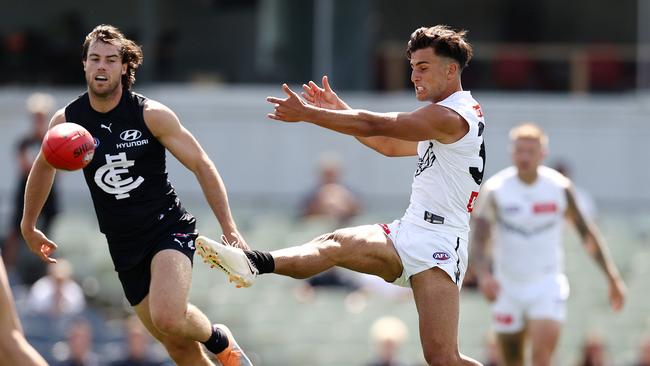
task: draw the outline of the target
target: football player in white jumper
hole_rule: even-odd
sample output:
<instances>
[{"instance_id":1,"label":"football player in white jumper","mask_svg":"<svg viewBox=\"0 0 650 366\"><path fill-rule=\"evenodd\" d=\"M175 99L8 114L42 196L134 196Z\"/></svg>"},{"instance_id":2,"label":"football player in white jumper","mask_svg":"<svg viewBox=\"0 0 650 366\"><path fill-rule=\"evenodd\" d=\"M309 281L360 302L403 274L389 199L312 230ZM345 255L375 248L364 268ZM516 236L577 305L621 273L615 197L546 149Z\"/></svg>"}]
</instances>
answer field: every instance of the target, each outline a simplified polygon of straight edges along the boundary
<instances>
[{"instance_id":1,"label":"football player in white jumper","mask_svg":"<svg viewBox=\"0 0 650 366\"><path fill-rule=\"evenodd\" d=\"M473 218L471 262L476 271L482 293L492 304L492 317L493 325L505 363L509 366L524 364L526 338L530 338L532 349L532 365L537 366L550 365L559 337L561 325L565 318L565 304L569 291L567 279L564 274L562 239L565 217L573 223L583 241L585 248L604 272L608 280L610 304L616 312L622 308L625 296L625 286L597 229L579 208L573 186L570 180L558 172L541 164L545 156L548 138L539 127L531 123L525 123L510 130L512 166L503 170L487 180L482 189ZM490 255L488 241L494 244ZM493 274L489 263L493 261Z\"/></svg>"},{"instance_id":2,"label":"football player in white jumper","mask_svg":"<svg viewBox=\"0 0 650 366\"><path fill-rule=\"evenodd\" d=\"M483 141L484 120L480 105L461 85L461 72L472 57L472 47L465 39L465 31L456 31L444 26L421 27L413 32L408 43L407 54L412 69L411 78L417 99L427 104L411 112L379 113L351 108L333 92L324 76L322 88L312 82L304 86L303 100L285 84L283 88L288 97L284 99L271 97L267 99L276 108L268 117L285 122L305 121L356 138L363 144L386 156L419 156L414 174L410 204L404 216L390 224L370 225L341 229L321 236L303 245L272 252L246 251L201 237L197 239L197 250L207 261L223 270L240 286L249 286L257 273L273 273L299 278L307 278L335 266L376 275L389 282L412 287L419 315L420 333L425 359L429 365L479 365L476 361L460 354L458 347L459 289L467 266L467 246L470 214L482 180L485 157Z\"/></svg>"}]
</instances>

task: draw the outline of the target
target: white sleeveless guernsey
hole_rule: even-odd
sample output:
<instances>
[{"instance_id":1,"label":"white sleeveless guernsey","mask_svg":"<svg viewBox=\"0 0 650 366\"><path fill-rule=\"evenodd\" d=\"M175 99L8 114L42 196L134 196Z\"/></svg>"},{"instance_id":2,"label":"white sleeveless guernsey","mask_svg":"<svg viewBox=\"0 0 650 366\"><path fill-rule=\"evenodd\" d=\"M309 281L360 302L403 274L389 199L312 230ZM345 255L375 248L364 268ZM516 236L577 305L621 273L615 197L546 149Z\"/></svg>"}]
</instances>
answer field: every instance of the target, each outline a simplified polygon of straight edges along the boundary
<instances>
[{"instance_id":1,"label":"white sleeveless guernsey","mask_svg":"<svg viewBox=\"0 0 650 366\"><path fill-rule=\"evenodd\" d=\"M469 126L469 132L458 141L448 144L441 143L435 140L420 141L417 148L419 159L413 182L410 203L402 220L431 230L452 234L466 241L468 237L470 215L482 181L485 162L485 151L483 142L484 118L479 104L471 95L470 91L458 91L436 104L453 110L465 119Z\"/></svg>"},{"instance_id":2,"label":"white sleeveless guernsey","mask_svg":"<svg viewBox=\"0 0 650 366\"><path fill-rule=\"evenodd\" d=\"M516 168L512 167L503 170L487 181L481 194L486 198L491 195L495 204L495 218L497 223L494 239L494 268L497 279L503 282L528 282L563 273L563 249L561 245L567 205L566 189L570 186L570 181L560 173L548 167L540 166L538 170L538 177L533 184L527 185L518 178ZM479 210L483 212L483 204Z\"/></svg>"}]
</instances>

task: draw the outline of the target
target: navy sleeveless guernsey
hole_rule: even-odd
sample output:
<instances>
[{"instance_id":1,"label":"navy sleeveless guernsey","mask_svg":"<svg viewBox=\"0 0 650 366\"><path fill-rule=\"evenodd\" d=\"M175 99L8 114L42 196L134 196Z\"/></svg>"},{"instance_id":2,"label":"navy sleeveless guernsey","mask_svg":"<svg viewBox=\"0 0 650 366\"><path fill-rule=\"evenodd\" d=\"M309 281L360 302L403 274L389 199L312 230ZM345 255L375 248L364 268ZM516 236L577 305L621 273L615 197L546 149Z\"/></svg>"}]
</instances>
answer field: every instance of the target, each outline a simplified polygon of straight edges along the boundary
<instances>
[{"instance_id":1,"label":"navy sleeveless guernsey","mask_svg":"<svg viewBox=\"0 0 650 366\"><path fill-rule=\"evenodd\" d=\"M67 122L74 122L86 128L95 139L95 152L93 160L83 171L86 182L89 188L101 232L106 235L112 257L117 271L126 270L134 266L147 255L158 239L170 227L182 221L193 223L195 218L185 211L181 205L174 188L169 181L166 169L166 149L153 135L145 124L143 111L147 98L143 96L124 89L121 99L115 108L105 113L96 112L90 105L88 93L84 93L65 108L65 117Z\"/></svg>"}]
</instances>

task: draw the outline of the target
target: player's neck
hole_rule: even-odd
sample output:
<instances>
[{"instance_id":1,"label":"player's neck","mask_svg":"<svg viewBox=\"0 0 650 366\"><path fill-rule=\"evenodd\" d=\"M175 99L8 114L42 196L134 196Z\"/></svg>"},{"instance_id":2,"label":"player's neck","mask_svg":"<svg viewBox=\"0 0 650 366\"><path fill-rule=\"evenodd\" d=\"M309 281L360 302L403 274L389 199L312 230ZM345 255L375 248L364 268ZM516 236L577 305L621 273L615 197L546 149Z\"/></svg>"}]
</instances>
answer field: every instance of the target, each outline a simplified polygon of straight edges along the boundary
<instances>
[{"instance_id":1,"label":"player's neck","mask_svg":"<svg viewBox=\"0 0 650 366\"><path fill-rule=\"evenodd\" d=\"M531 172L526 172L518 171L518 177L523 183L527 185L530 185L534 184L538 177L538 174L536 170Z\"/></svg>"},{"instance_id":2,"label":"player's neck","mask_svg":"<svg viewBox=\"0 0 650 366\"><path fill-rule=\"evenodd\" d=\"M439 102L446 99L453 94L460 91L464 91L461 84L459 79L458 81L451 83L447 88L434 102Z\"/></svg>"},{"instance_id":3,"label":"player's neck","mask_svg":"<svg viewBox=\"0 0 650 366\"><path fill-rule=\"evenodd\" d=\"M123 92L123 88L120 86L116 88L115 92L105 96L101 96L94 94L89 88L88 92L90 104L93 110L102 113L106 113L110 111L116 107L119 103L121 99Z\"/></svg>"}]
</instances>

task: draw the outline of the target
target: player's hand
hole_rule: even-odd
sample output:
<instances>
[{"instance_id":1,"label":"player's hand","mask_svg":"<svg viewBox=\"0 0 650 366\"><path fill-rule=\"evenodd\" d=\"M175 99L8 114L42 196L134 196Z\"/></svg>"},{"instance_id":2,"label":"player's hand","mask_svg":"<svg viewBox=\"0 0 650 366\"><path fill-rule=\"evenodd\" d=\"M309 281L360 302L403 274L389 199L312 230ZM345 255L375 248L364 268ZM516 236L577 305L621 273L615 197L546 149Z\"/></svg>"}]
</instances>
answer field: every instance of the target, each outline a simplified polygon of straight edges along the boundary
<instances>
[{"instance_id":1,"label":"player's hand","mask_svg":"<svg viewBox=\"0 0 650 366\"><path fill-rule=\"evenodd\" d=\"M479 277L479 289L487 300L490 302L494 302L496 299L500 290L500 286L494 277L490 274L486 274Z\"/></svg>"},{"instance_id":2,"label":"player's hand","mask_svg":"<svg viewBox=\"0 0 650 366\"><path fill-rule=\"evenodd\" d=\"M327 76L323 76L322 81L323 87L319 87L315 82L311 81L307 84L302 84L303 91L301 94L304 99L310 104L317 107L329 109L346 109L347 105L342 101L332 89L329 83Z\"/></svg>"},{"instance_id":3,"label":"player's hand","mask_svg":"<svg viewBox=\"0 0 650 366\"><path fill-rule=\"evenodd\" d=\"M57 246L54 242L50 240L39 230L34 228L34 229L28 232L24 232L22 233L26 243L31 251L35 254L42 260L47 263L57 263L56 259L50 257L54 252L57 248Z\"/></svg>"},{"instance_id":4,"label":"player's hand","mask_svg":"<svg viewBox=\"0 0 650 366\"><path fill-rule=\"evenodd\" d=\"M250 248L244 239L242 235L238 232L231 232L229 233L231 234L227 235L226 234L222 235L222 242L227 245L239 248L243 250L250 250Z\"/></svg>"},{"instance_id":5,"label":"player's hand","mask_svg":"<svg viewBox=\"0 0 650 366\"><path fill-rule=\"evenodd\" d=\"M624 283L621 279L617 279L613 280L610 280L609 285L609 296L610 304L613 310L617 312L623 308L627 291L626 287Z\"/></svg>"},{"instance_id":6,"label":"player's hand","mask_svg":"<svg viewBox=\"0 0 650 366\"><path fill-rule=\"evenodd\" d=\"M267 97L267 101L273 104L275 108L274 113L266 114L269 118L286 122L296 122L305 120L308 112L311 107L304 102L296 93L289 88L287 84L282 84L283 91L289 96L285 99L273 97Z\"/></svg>"}]
</instances>

